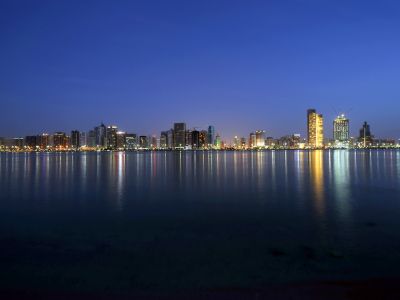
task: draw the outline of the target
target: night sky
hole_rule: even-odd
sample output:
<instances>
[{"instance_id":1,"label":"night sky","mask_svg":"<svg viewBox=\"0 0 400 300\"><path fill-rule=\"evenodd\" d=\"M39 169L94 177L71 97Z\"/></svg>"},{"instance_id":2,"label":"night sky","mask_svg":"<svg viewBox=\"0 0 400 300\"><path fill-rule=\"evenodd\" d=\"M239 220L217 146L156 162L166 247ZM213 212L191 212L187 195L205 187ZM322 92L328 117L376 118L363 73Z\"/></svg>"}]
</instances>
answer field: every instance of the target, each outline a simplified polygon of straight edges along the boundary
<instances>
[{"instance_id":1,"label":"night sky","mask_svg":"<svg viewBox=\"0 0 400 300\"><path fill-rule=\"evenodd\" d=\"M225 1L164 1L86 1L0 0L0 99L1 103L0 136L15 136L76 129L87 131L102 121L107 124L116 124L123 130L140 134L156 134L171 127L174 121L184 121L191 127L205 128L212 123L226 141L237 135L248 137L249 132L258 129L265 129L268 136L278 137L286 134L297 133L306 134L306 110L313 107L325 115L326 137L331 137L332 120L339 113L345 112L349 116L352 136L357 133L364 120L369 121L374 135L381 137L400 138L400 1L303 0Z\"/></svg>"}]
</instances>

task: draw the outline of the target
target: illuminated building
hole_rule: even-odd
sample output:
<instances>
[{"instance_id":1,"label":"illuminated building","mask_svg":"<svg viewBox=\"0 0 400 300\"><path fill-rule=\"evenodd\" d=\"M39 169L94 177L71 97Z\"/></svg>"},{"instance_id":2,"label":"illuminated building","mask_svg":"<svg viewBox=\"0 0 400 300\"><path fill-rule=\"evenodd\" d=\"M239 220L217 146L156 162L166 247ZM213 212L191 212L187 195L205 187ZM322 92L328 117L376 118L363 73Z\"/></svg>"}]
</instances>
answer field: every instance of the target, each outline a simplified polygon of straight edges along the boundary
<instances>
[{"instance_id":1,"label":"illuminated building","mask_svg":"<svg viewBox=\"0 0 400 300\"><path fill-rule=\"evenodd\" d=\"M221 138L218 133L215 138L215 149L219 149L217 150L221 149L222 144L221 139Z\"/></svg>"},{"instance_id":2,"label":"illuminated building","mask_svg":"<svg viewBox=\"0 0 400 300\"><path fill-rule=\"evenodd\" d=\"M186 130L185 137L185 143L186 141L185 146L187 148L191 148L192 146L192 131L190 130Z\"/></svg>"},{"instance_id":3,"label":"illuminated building","mask_svg":"<svg viewBox=\"0 0 400 300\"><path fill-rule=\"evenodd\" d=\"M288 135L280 138L276 141L276 145L281 148L286 149L298 149L301 141L300 134L291 134L293 135Z\"/></svg>"},{"instance_id":4,"label":"illuminated building","mask_svg":"<svg viewBox=\"0 0 400 300\"><path fill-rule=\"evenodd\" d=\"M199 148L200 148L204 149L208 147L209 144L208 139L208 131L204 130L202 130L201 132L200 130L199 137Z\"/></svg>"},{"instance_id":5,"label":"illuminated building","mask_svg":"<svg viewBox=\"0 0 400 300\"><path fill-rule=\"evenodd\" d=\"M156 136L152 135L154 136L149 137L150 144L150 148L154 149L157 148L157 140Z\"/></svg>"},{"instance_id":6,"label":"illuminated building","mask_svg":"<svg viewBox=\"0 0 400 300\"><path fill-rule=\"evenodd\" d=\"M96 139L97 139L96 132L95 130L91 130L88 132L87 141L87 146L91 148L93 148L97 146Z\"/></svg>"},{"instance_id":7,"label":"illuminated building","mask_svg":"<svg viewBox=\"0 0 400 300\"><path fill-rule=\"evenodd\" d=\"M323 118L322 114L318 114L315 109L309 109L307 112L307 121L308 139L308 143L309 147L314 148L322 148L324 144L324 137Z\"/></svg>"},{"instance_id":8,"label":"illuminated building","mask_svg":"<svg viewBox=\"0 0 400 300\"><path fill-rule=\"evenodd\" d=\"M36 140L36 146L38 146L42 149L46 149L50 144L50 136L48 134L44 133L40 135L37 135Z\"/></svg>"},{"instance_id":9,"label":"illuminated building","mask_svg":"<svg viewBox=\"0 0 400 300\"><path fill-rule=\"evenodd\" d=\"M265 145L269 148L274 148L277 143L277 141L272 137L267 137L265 140Z\"/></svg>"},{"instance_id":10,"label":"illuminated building","mask_svg":"<svg viewBox=\"0 0 400 300\"><path fill-rule=\"evenodd\" d=\"M167 149L168 143L168 132L166 131L162 131L160 135L160 148L163 149Z\"/></svg>"},{"instance_id":11,"label":"illuminated building","mask_svg":"<svg viewBox=\"0 0 400 300\"><path fill-rule=\"evenodd\" d=\"M192 149L196 149L200 148L200 132L196 130L193 130L191 133L191 143Z\"/></svg>"},{"instance_id":12,"label":"illuminated building","mask_svg":"<svg viewBox=\"0 0 400 300\"><path fill-rule=\"evenodd\" d=\"M107 147L107 143L106 134L107 129L105 125L102 122L101 125L94 128L96 138L95 143L97 147L103 148Z\"/></svg>"},{"instance_id":13,"label":"illuminated building","mask_svg":"<svg viewBox=\"0 0 400 300\"><path fill-rule=\"evenodd\" d=\"M12 147L14 147L18 149L22 149L24 144L24 139L22 138L16 137L18 138L12 138Z\"/></svg>"},{"instance_id":14,"label":"illuminated building","mask_svg":"<svg viewBox=\"0 0 400 300\"><path fill-rule=\"evenodd\" d=\"M246 149L247 148L246 145L246 138L244 137L243 136L240 140L240 146L242 149Z\"/></svg>"},{"instance_id":15,"label":"illuminated building","mask_svg":"<svg viewBox=\"0 0 400 300\"><path fill-rule=\"evenodd\" d=\"M125 149L126 143L126 133L121 131L118 131L116 134L116 148L119 149Z\"/></svg>"},{"instance_id":16,"label":"illuminated building","mask_svg":"<svg viewBox=\"0 0 400 300\"><path fill-rule=\"evenodd\" d=\"M256 138L255 145L257 147L265 147L265 131L263 130L257 130L255 133Z\"/></svg>"},{"instance_id":17,"label":"illuminated building","mask_svg":"<svg viewBox=\"0 0 400 300\"><path fill-rule=\"evenodd\" d=\"M335 119L333 123L333 138L336 144L337 143L347 143L349 140L349 119L348 119L342 114Z\"/></svg>"},{"instance_id":18,"label":"illuminated building","mask_svg":"<svg viewBox=\"0 0 400 300\"><path fill-rule=\"evenodd\" d=\"M35 149L37 145L37 136L26 136L25 139L25 145L30 148L33 149Z\"/></svg>"},{"instance_id":19,"label":"illuminated building","mask_svg":"<svg viewBox=\"0 0 400 300\"><path fill-rule=\"evenodd\" d=\"M71 131L71 147L74 149L79 149L80 145L80 132L78 130L75 130Z\"/></svg>"},{"instance_id":20,"label":"illuminated building","mask_svg":"<svg viewBox=\"0 0 400 300\"><path fill-rule=\"evenodd\" d=\"M209 146L210 147L214 146L215 142L215 130L214 126L210 125L209 127L208 125L207 138L207 142Z\"/></svg>"},{"instance_id":21,"label":"illuminated building","mask_svg":"<svg viewBox=\"0 0 400 300\"><path fill-rule=\"evenodd\" d=\"M80 139L79 143L80 147L86 147L87 145L87 137L86 132L80 132Z\"/></svg>"},{"instance_id":22,"label":"illuminated building","mask_svg":"<svg viewBox=\"0 0 400 300\"><path fill-rule=\"evenodd\" d=\"M251 134L250 132L249 141L249 148L255 148L256 146L256 134L252 132Z\"/></svg>"},{"instance_id":23,"label":"illuminated building","mask_svg":"<svg viewBox=\"0 0 400 300\"><path fill-rule=\"evenodd\" d=\"M106 129L106 136L107 144L107 148L112 149L116 149L117 147L117 134L118 130L117 126L108 126Z\"/></svg>"},{"instance_id":24,"label":"illuminated building","mask_svg":"<svg viewBox=\"0 0 400 300\"><path fill-rule=\"evenodd\" d=\"M125 139L126 149L129 150L133 150L137 148L137 135L132 133L129 133L125 135Z\"/></svg>"},{"instance_id":25,"label":"illuminated building","mask_svg":"<svg viewBox=\"0 0 400 300\"><path fill-rule=\"evenodd\" d=\"M174 145L174 133L173 129L171 129L167 131L167 148L169 149L173 149Z\"/></svg>"},{"instance_id":26,"label":"illuminated building","mask_svg":"<svg viewBox=\"0 0 400 300\"><path fill-rule=\"evenodd\" d=\"M240 146L240 141L238 137L239 136L234 136L233 143L232 145L234 149L238 149L242 148Z\"/></svg>"},{"instance_id":27,"label":"illuminated building","mask_svg":"<svg viewBox=\"0 0 400 300\"><path fill-rule=\"evenodd\" d=\"M363 126L360 130L359 141L362 145L363 147L367 147L372 145L373 141L373 135L371 134L370 125L366 122L364 122Z\"/></svg>"},{"instance_id":28,"label":"illuminated building","mask_svg":"<svg viewBox=\"0 0 400 300\"><path fill-rule=\"evenodd\" d=\"M55 148L62 149L66 148L68 142L66 134L63 132L57 132L53 134L53 145Z\"/></svg>"},{"instance_id":29,"label":"illuminated building","mask_svg":"<svg viewBox=\"0 0 400 300\"><path fill-rule=\"evenodd\" d=\"M184 149L184 148L186 145L186 124L184 123L174 123L174 149Z\"/></svg>"},{"instance_id":30,"label":"illuminated building","mask_svg":"<svg viewBox=\"0 0 400 300\"><path fill-rule=\"evenodd\" d=\"M146 136L140 136L139 139L139 147L142 149L147 149L148 147L148 137Z\"/></svg>"}]
</instances>

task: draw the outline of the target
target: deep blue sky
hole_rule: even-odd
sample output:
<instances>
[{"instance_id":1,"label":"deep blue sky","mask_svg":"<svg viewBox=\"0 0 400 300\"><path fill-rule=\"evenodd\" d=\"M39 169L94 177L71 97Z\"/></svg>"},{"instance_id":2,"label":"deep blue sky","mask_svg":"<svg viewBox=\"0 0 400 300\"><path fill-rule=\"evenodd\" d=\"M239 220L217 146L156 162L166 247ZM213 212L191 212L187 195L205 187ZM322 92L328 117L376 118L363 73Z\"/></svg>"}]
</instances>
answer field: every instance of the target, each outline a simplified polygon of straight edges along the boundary
<instances>
[{"instance_id":1,"label":"deep blue sky","mask_svg":"<svg viewBox=\"0 0 400 300\"><path fill-rule=\"evenodd\" d=\"M0 99L1 103L0 136L13 136L75 129L88 130L101 121L118 125L121 129L142 134L156 134L171 127L174 121L186 121L189 126L205 127L212 123L227 141L235 134L247 136L251 130L266 129L267 135L278 136L298 132L304 134L306 109L313 107L325 115L326 135L331 136L332 119L339 112L346 112L351 119L351 131L354 136L365 119L369 122L375 135L400 139L400 1L301 0L247 1L172 1L98 1L41 1L0 0Z\"/></svg>"}]
</instances>

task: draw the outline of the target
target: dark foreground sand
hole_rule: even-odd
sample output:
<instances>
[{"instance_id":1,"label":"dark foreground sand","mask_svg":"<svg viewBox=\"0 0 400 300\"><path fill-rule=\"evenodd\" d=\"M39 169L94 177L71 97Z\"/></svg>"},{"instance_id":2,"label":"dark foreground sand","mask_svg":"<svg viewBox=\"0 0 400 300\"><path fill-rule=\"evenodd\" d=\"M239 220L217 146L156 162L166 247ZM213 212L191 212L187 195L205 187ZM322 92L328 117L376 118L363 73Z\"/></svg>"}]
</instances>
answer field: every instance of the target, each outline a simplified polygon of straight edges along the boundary
<instances>
[{"instance_id":1,"label":"dark foreground sand","mask_svg":"<svg viewBox=\"0 0 400 300\"><path fill-rule=\"evenodd\" d=\"M161 300L180 299L227 299L232 300L241 299L273 299L275 300L284 299L371 299L387 300L388 299L400 299L400 279L370 279L372 280L354 281L343 281L281 285L277 285L256 289L226 289L195 291L170 292L166 293L138 292L133 292L129 294L108 294L86 293L70 293L38 291L27 291L5 290L0 290L0 299L16 299L20 300L29 299L73 299L77 300L90 299L102 300L121 299L123 300L130 299Z\"/></svg>"}]
</instances>

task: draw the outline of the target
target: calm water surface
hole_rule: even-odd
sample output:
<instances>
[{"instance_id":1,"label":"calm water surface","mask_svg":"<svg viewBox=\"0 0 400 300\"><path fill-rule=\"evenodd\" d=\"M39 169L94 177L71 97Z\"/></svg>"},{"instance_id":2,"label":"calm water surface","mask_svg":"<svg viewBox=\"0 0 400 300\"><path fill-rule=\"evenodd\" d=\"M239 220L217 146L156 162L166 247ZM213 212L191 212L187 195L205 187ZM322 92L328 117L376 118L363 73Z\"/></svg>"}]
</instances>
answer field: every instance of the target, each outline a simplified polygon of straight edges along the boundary
<instances>
[{"instance_id":1,"label":"calm water surface","mask_svg":"<svg viewBox=\"0 0 400 300\"><path fill-rule=\"evenodd\" d=\"M382 277L399 277L400 271L400 151L335 151L197 152L31 153L0 153L0 260L1 266L0 287L37 289L123 291L149 289L186 289L232 287L256 287L271 283Z\"/></svg>"}]
</instances>

